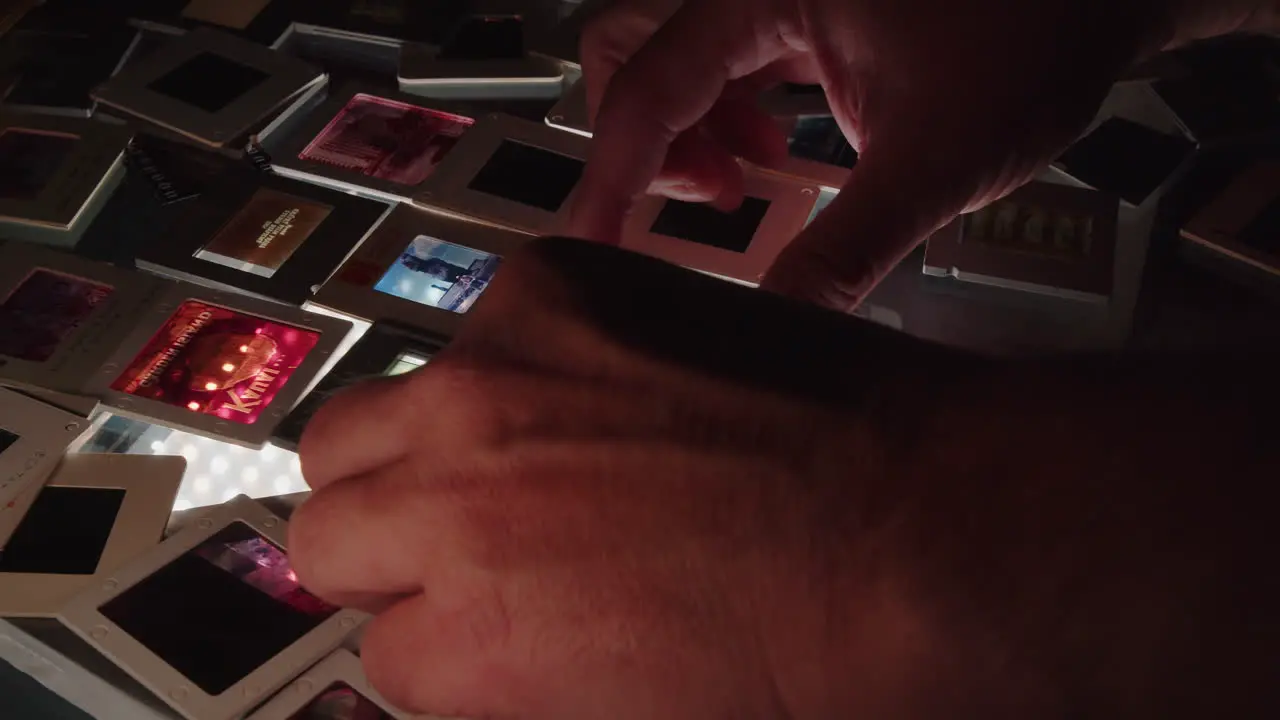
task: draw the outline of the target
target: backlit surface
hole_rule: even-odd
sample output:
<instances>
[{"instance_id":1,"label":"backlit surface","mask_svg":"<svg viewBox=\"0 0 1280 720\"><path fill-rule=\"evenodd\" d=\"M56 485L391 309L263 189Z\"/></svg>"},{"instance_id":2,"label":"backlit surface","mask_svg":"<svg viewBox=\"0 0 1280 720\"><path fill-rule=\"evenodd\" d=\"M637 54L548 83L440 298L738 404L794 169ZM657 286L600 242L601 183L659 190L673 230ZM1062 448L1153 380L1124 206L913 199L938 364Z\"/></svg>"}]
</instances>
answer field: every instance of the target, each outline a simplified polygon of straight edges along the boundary
<instances>
[{"instance_id":1,"label":"backlit surface","mask_svg":"<svg viewBox=\"0 0 1280 720\"><path fill-rule=\"evenodd\" d=\"M254 316L192 300L183 303L112 385L114 390L239 423L253 424L319 341L319 332L284 325Z\"/></svg>"},{"instance_id":2,"label":"backlit surface","mask_svg":"<svg viewBox=\"0 0 1280 720\"><path fill-rule=\"evenodd\" d=\"M0 354L27 361L43 362L51 358L65 339L83 323L113 292L110 286L44 268L35 268L0 305Z\"/></svg>"},{"instance_id":3,"label":"backlit surface","mask_svg":"<svg viewBox=\"0 0 1280 720\"><path fill-rule=\"evenodd\" d=\"M179 511L220 504L240 495L261 498L305 492L308 488L302 477L299 460L295 453L270 445L258 451L162 426L104 413L94 421L95 430L77 450L81 452L102 452L149 455L180 455L187 460L187 468L173 509ZM303 309L316 314L341 317L354 323L353 329L327 361L325 369L313 380L313 385L350 350L369 328L368 322L339 315L320 307L308 305Z\"/></svg>"},{"instance_id":4,"label":"backlit surface","mask_svg":"<svg viewBox=\"0 0 1280 720\"><path fill-rule=\"evenodd\" d=\"M391 365L387 370L385 375L391 377L404 374L425 366L429 362L428 358L412 353L407 352L401 354Z\"/></svg>"}]
</instances>

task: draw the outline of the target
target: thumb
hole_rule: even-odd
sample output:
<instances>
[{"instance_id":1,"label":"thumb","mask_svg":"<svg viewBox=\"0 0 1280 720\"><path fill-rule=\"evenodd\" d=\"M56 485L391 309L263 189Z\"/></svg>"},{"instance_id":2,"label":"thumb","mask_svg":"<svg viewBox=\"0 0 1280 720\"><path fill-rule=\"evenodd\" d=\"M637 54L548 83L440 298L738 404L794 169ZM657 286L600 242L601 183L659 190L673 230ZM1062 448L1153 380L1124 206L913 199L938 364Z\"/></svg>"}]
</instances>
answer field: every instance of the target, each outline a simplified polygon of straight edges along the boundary
<instances>
[{"instance_id":1,"label":"thumb","mask_svg":"<svg viewBox=\"0 0 1280 720\"><path fill-rule=\"evenodd\" d=\"M930 155L921 145L907 145L907 152L894 152L892 144L878 143L865 149L837 198L782 251L762 282L761 288L843 312L852 311L886 274L931 233L954 218L964 206L972 192L956 174L943 172L936 162L929 169L907 159Z\"/></svg>"}]
</instances>

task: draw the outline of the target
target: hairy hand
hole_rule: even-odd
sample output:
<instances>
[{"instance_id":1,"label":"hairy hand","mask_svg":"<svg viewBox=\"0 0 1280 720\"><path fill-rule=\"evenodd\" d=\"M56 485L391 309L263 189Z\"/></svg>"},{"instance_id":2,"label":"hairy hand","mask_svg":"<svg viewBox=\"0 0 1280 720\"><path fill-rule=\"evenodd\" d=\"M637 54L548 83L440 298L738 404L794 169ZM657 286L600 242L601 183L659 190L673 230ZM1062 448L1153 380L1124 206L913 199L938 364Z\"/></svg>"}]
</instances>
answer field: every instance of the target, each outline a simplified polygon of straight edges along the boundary
<instances>
[{"instance_id":1,"label":"hairy hand","mask_svg":"<svg viewBox=\"0 0 1280 720\"><path fill-rule=\"evenodd\" d=\"M873 419L893 427L898 446L907 444L917 416L880 399L894 387L917 387L926 366L938 371L949 354L866 323L735 286L596 244L546 240L507 262L450 347L422 370L337 395L314 419L301 445L303 470L315 493L291 521L291 553L299 575L311 590L336 603L383 611L367 631L362 653L374 685L406 709L467 717L693 719L810 716L865 685L863 704L892 695L922 643L910 605L900 598L892 559L873 539L897 486ZM731 307L743 321L725 323Z\"/></svg>"}]
</instances>

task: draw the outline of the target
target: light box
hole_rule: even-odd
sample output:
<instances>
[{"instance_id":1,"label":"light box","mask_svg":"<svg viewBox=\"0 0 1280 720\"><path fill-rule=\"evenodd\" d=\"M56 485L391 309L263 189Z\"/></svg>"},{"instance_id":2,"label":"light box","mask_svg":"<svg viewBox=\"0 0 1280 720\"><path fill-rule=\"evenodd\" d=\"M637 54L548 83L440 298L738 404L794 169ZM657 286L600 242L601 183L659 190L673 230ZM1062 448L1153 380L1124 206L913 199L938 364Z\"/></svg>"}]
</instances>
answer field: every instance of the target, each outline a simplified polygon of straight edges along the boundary
<instances>
[{"instance_id":1,"label":"light box","mask_svg":"<svg viewBox=\"0 0 1280 720\"><path fill-rule=\"evenodd\" d=\"M64 458L49 480L28 489L9 506L0 506L0 538L9 538L0 543L0 617L56 617L63 605L85 588L103 582L110 573L161 541L187 463L180 457L109 454L72 454Z\"/></svg>"},{"instance_id":2,"label":"light box","mask_svg":"<svg viewBox=\"0 0 1280 720\"><path fill-rule=\"evenodd\" d=\"M60 614L60 620L189 720L232 720L243 716L333 650L367 618L363 613L337 608L313 596L299 585L286 554L287 523L243 496L222 505L74 598Z\"/></svg>"}]
</instances>

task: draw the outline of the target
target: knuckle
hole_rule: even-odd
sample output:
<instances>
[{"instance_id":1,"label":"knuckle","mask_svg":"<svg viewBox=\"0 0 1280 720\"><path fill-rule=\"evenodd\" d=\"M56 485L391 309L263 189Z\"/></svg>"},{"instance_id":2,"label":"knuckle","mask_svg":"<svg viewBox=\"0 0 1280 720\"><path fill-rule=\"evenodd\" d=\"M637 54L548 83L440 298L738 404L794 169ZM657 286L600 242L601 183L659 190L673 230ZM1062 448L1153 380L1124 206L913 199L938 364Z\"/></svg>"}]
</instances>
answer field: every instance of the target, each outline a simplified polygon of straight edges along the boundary
<instances>
[{"instance_id":1,"label":"knuckle","mask_svg":"<svg viewBox=\"0 0 1280 720\"><path fill-rule=\"evenodd\" d=\"M356 385L337 391L321 405L308 422L298 444L298 453L304 478L309 478L324 473L324 459L335 444L340 445L349 421L350 409L354 402L359 400L360 386Z\"/></svg>"},{"instance_id":2,"label":"knuckle","mask_svg":"<svg viewBox=\"0 0 1280 720\"><path fill-rule=\"evenodd\" d=\"M502 397L493 374L478 367L461 367L455 364L449 364L435 378L433 391L437 396L440 406L450 408L450 423L459 437L482 443L499 435L504 426L502 406L511 399Z\"/></svg>"},{"instance_id":3,"label":"knuckle","mask_svg":"<svg viewBox=\"0 0 1280 720\"><path fill-rule=\"evenodd\" d=\"M316 562L315 558L323 557L323 552L317 552L319 546L327 535L326 522L323 517L324 511L318 494L301 505L290 519L288 527L288 545L290 564L302 582L309 587L323 585L322 563Z\"/></svg>"}]
</instances>

